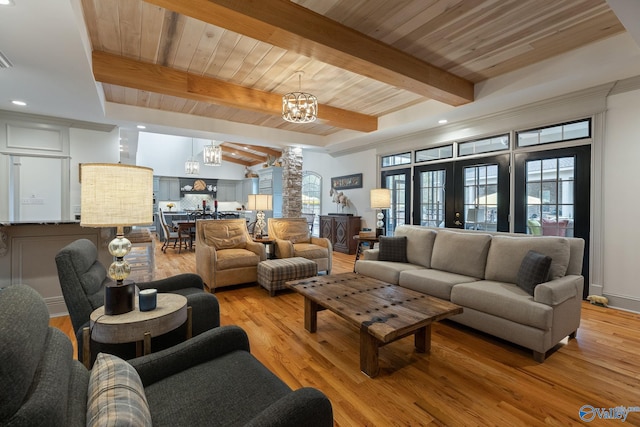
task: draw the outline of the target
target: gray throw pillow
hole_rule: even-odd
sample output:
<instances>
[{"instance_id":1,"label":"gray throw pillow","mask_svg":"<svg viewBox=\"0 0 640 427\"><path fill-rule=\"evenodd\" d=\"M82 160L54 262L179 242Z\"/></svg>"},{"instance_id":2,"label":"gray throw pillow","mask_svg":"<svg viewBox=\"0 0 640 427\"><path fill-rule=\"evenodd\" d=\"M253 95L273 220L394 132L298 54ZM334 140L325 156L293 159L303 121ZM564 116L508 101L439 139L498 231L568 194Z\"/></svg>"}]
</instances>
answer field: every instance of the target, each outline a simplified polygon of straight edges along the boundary
<instances>
[{"instance_id":1,"label":"gray throw pillow","mask_svg":"<svg viewBox=\"0 0 640 427\"><path fill-rule=\"evenodd\" d=\"M539 284L547 281L551 265L552 258L536 251L530 250L526 254L521 263L516 282L517 286L533 296L535 287Z\"/></svg>"},{"instance_id":2,"label":"gray throw pillow","mask_svg":"<svg viewBox=\"0 0 640 427\"><path fill-rule=\"evenodd\" d=\"M384 261L401 262L405 263L408 262L406 250L407 244L407 236L394 236L396 237L379 236L379 252L378 261Z\"/></svg>"}]
</instances>

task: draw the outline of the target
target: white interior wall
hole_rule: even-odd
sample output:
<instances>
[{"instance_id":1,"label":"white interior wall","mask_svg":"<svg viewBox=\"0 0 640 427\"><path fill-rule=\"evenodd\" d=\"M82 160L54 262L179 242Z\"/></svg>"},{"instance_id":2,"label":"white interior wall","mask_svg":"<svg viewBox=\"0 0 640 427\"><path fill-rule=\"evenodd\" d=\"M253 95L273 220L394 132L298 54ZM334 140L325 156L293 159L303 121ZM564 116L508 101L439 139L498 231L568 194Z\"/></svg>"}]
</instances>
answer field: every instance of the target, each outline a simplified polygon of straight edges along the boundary
<instances>
[{"instance_id":1,"label":"white interior wall","mask_svg":"<svg viewBox=\"0 0 640 427\"><path fill-rule=\"evenodd\" d=\"M303 150L303 170L319 173L322 177L322 188L321 213L324 215L337 212L351 213L355 216L362 216L362 227L375 228L375 213L370 207L369 193L372 188L376 188L378 169L376 165L377 159L375 150L367 150L357 153L336 157L326 154L307 150ZM330 195L332 177L363 173L363 188L339 190L343 192L349 200L349 206L342 211L338 210Z\"/></svg>"},{"instance_id":2,"label":"white interior wall","mask_svg":"<svg viewBox=\"0 0 640 427\"><path fill-rule=\"evenodd\" d=\"M640 145L637 140L640 133L640 90L609 96L607 105L604 153L602 161L603 223L602 235L603 269L603 280L602 293L608 297L613 305L640 312L640 282L637 277L640 257L640 229L636 227L635 214L640 212L640 198L637 193L636 185L640 180L640 169L637 164L640 154Z\"/></svg>"},{"instance_id":3,"label":"white interior wall","mask_svg":"<svg viewBox=\"0 0 640 427\"><path fill-rule=\"evenodd\" d=\"M154 169L154 176L184 177L184 163L191 155L191 147L192 139L187 137L140 132L138 139L138 147L136 157L136 164L140 166L146 166ZM240 180L244 178L244 166L242 165L223 160L221 166L205 166L202 161L202 154L204 145L210 145L211 141L195 138L193 154L200 163L200 177L234 180Z\"/></svg>"},{"instance_id":4,"label":"white interior wall","mask_svg":"<svg viewBox=\"0 0 640 427\"><path fill-rule=\"evenodd\" d=\"M106 132L82 129L70 128L70 188L71 220L76 215L80 214L80 184L79 165L82 163L119 163L119 132L118 128L114 128L111 132Z\"/></svg>"}]
</instances>

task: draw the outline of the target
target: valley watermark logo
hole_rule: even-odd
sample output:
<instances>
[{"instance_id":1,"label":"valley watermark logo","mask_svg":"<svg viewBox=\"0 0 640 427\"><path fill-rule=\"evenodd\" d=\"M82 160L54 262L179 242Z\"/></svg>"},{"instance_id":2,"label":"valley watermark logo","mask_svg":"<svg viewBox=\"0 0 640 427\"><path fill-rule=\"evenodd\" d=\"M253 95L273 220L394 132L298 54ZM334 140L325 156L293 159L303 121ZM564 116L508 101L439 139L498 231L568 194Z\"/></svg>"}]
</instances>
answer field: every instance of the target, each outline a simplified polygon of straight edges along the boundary
<instances>
[{"instance_id":1,"label":"valley watermark logo","mask_svg":"<svg viewBox=\"0 0 640 427\"><path fill-rule=\"evenodd\" d=\"M579 413L580 418L582 421L589 422L593 421L595 418L611 420L618 420L625 422L630 412L640 412L640 406L630 407L619 406L612 408L596 408L590 405L585 405L580 408Z\"/></svg>"}]
</instances>

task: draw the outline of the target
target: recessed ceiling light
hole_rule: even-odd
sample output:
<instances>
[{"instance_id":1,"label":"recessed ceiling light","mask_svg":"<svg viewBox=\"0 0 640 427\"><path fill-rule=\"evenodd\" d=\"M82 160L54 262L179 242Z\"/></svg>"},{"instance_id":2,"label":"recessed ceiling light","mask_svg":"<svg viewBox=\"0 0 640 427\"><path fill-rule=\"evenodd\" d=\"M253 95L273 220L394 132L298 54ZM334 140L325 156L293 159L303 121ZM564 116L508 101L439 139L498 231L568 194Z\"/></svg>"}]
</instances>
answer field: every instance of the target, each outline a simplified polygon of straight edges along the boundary
<instances>
[{"instance_id":1,"label":"recessed ceiling light","mask_svg":"<svg viewBox=\"0 0 640 427\"><path fill-rule=\"evenodd\" d=\"M14 4L13 0L0 0L0 6L13 6Z\"/></svg>"},{"instance_id":2,"label":"recessed ceiling light","mask_svg":"<svg viewBox=\"0 0 640 427\"><path fill-rule=\"evenodd\" d=\"M14 105L21 106L26 106L27 104L26 102L18 100L13 100L11 101Z\"/></svg>"},{"instance_id":3,"label":"recessed ceiling light","mask_svg":"<svg viewBox=\"0 0 640 427\"><path fill-rule=\"evenodd\" d=\"M440 124L445 124L449 121L446 119L441 119L437 122Z\"/></svg>"},{"instance_id":4,"label":"recessed ceiling light","mask_svg":"<svg viewBox=\"0 0 640 427\"><path fill-rule=\"evenodd\" d=\"M142 125L137 125L137 128L140 129L146 129L146 126Z\"/></svg>"}]
</instances>

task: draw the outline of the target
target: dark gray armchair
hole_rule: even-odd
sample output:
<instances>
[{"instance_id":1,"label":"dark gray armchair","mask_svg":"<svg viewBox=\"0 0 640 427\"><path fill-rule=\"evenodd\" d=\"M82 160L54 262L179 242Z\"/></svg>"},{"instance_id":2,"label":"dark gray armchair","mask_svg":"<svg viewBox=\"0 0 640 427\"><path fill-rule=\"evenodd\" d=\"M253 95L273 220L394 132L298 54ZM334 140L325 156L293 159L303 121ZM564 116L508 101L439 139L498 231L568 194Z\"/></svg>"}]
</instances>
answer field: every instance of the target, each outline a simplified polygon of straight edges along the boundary
<instances>
[{"instance_id":1,"label":"dark gray armchair","mask_svg":"<svg viewBox=\"0 0 640 427\"><path fill-rule=\"evenodd\" d=\"M168 426L295 426L328 427L333 425L332 406L327 397L315 388L303 388L293 391L250 354L248 336L238 326L225 326L209 330L191 339L164 350L128 361L140 377L152 422L155 427ZM91 376L89 371L79 362L73 359L71 342L60 330L48 326L49 316L45 302L35 290L25 285L14 285L0 291L0 421L0 425L17 427L28 426L86 426L89 383L102 388L97 375ZM128 400L123 406L130 408Z\"/></svg>"},{"instance_id":2,"label":"dark gray armchair","mask_svg":"<svg viewBox=\"0 0 640 427\"><path fill-rule=\"evenodd\" d=\"M88 239L79 239L61 249L55 258L58 272L59 280L78 343L78 359L82 361L83 328L89 325L90 315L95 309L104 305L104 284L109 281L106 269L97 259L97 247ZM192 307L192 332L193 336L220 325L219 303L215 295L206 292L201 277L195 274L186 273L177 275L169 278L136 284L140 289L156 288L160 292L168 292L184 295L187 299L188 305ZM135 345L111 345L92 342L91 346L93 358L100 351L111 353L127 359L135 357ZM153 340L153 348L164 348L183 339L186 333L186 325L170 333Z\"/></svg>"}]
</instances>

